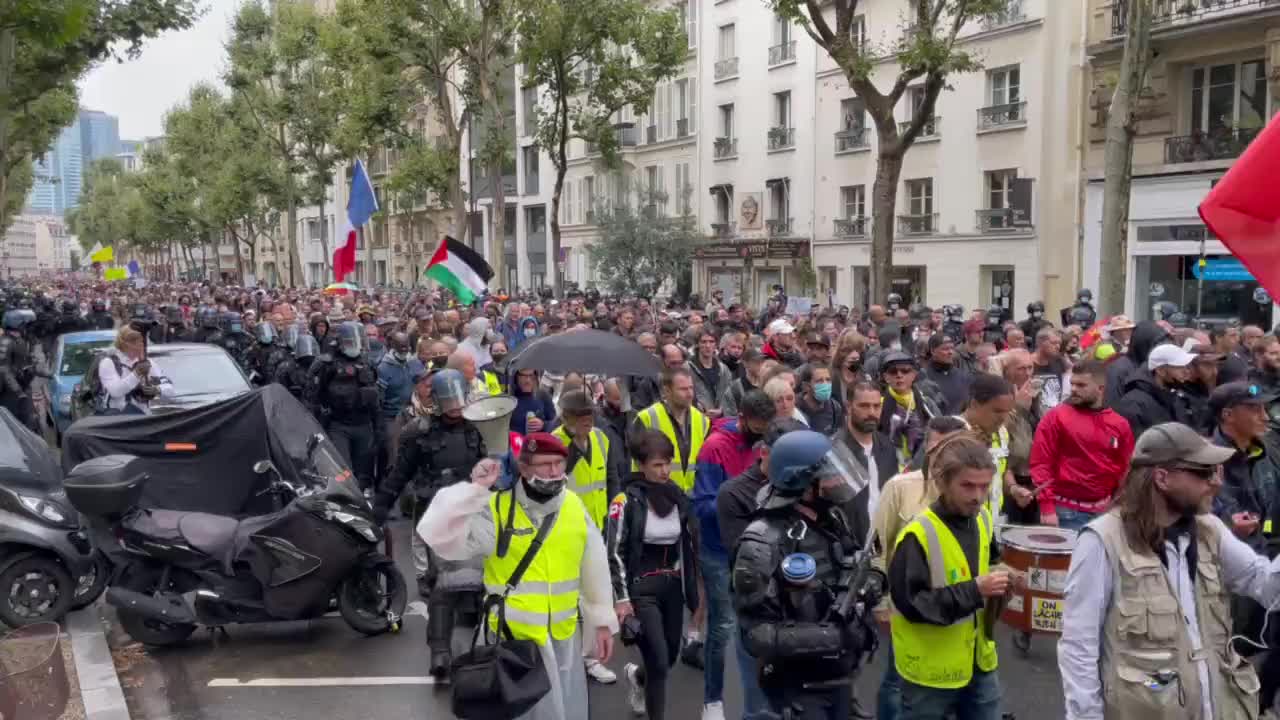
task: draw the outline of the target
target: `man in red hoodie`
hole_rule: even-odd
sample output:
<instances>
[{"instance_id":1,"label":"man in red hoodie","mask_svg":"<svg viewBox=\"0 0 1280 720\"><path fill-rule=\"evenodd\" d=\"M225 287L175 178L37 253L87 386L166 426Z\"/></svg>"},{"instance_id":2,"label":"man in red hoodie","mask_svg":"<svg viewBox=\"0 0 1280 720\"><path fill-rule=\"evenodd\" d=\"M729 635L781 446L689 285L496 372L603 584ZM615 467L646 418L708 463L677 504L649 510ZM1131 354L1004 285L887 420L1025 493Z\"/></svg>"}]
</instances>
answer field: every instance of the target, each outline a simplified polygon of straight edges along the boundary
<instances>
[{"instance_id":1,"label":"man in red hoodie","mask_svg":"<svg viewBox=\"0 0 1280 720\"><path fill-rule=\"evenodd\" d=\"M1106 375L1105 365L1090 358L1080 363L1072 370L1070 394L1066 401L1049 411L1037 426L1030 459L1030 473L1037 492L1042 523L1079 531L1095 517L1106 511L1127 472L1135 441L1128 423L1123 417L1103 405Z\"/></svg>"}]
</instances>

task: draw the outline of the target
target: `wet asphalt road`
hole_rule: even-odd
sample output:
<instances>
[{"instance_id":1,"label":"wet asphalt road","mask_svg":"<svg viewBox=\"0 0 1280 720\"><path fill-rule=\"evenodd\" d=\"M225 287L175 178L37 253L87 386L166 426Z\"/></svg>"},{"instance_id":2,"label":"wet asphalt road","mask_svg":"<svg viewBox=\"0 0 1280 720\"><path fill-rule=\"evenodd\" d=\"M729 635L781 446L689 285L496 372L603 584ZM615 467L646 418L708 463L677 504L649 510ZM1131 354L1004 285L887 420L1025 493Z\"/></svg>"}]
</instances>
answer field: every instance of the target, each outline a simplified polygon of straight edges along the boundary
<instances>
[{"instance_id":1,"label":"wet asphalt road","mask_svg":"<svg viewBox=\"0 0 1280 720\"><path fill-rule=\"evenodd\" d=\"M426 622L421 606L412 606L401 633L368 639L352 630L336 615L312 621L229 627L226 637L201 630L179 648L149 651L132 642L113 622L109 636L133 720L318 720L322 718L382 720L450 719L448 687L432 685L426 673L428 654L425 642ZM1000 627L1000 672L1004 696L1003 710L1023 720L1046 720L1063 717L1062 692L1052 640L1037 637L1027 658L1013 648L1008 632ZM618 645L621 653L609 664L621 678L614 686L591 685L590 703L592 719L623 720L630 717L621 669L627 661L639 662L638 653ZM704 679L700 671L679 664L671 676L668 717L677 720L699 720ZM885 655L882 651L857 680L857 695L868 710L874 710L874 696L884 669ZM726 667L726 718L741 718L741 703L736 664L731 648ZM395 525L397 560L408 579L413 577L408 557L408 525Z\"/></svg>"}]
</instances>

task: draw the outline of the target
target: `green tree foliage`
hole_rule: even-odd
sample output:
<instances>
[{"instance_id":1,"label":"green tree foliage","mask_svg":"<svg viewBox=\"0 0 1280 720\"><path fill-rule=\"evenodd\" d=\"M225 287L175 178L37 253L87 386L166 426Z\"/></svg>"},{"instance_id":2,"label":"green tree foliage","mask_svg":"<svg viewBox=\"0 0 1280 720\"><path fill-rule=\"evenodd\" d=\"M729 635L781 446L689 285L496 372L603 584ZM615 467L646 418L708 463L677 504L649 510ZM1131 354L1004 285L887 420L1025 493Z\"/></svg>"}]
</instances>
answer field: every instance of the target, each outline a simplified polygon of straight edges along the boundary
<instances>
[{"instance_id":1,"label":"green tree foliage","mask_svg":"<svg viewBox=\"0 0 1280 720\"><path fill-rule=\"evenodd\" d=\"M540 146L549 152L556 174L551 210L552 256L559 257L561 245L559 206L568 162L567 145L572 138L580 138L599 147L605 166L617 167L619 145L612 118L625 107L631 106L638 115L646 111L658 81L674 75L686 57L688 45L676 11L655 9L645 0L531 0L523 4L520 28L519 60L524 64L524 83L544 89L536 115L536 135ZM553 274L553 288L559 293L562 285L558 272Z\"/></svg>"},{"instance_id":2,"label":"green tree foliage","mask_svg":"<svg viewBox=\"0 0 1280 720\"><path fill-rule=\"evenodd\" d=\"M598 204L594 214L601 238L589 247L589 254L597 275L608 290L616 294L652 298L663 285L687 272L700 237L695 219L689 214L671 217L662 214L668 197L663 193L638 186L625 196L626 202L610 205Z\"/></svg>"},{"instance_id":3,"label":"green tree foliage","mask_svg":"<svg viewBox=\"0 0 1280 720\"><path fill-rule=\"evenodd\" d=\"M890 289L897 190L904 156L934 116L937 99L951 74L975 71L981 67L981 60L957 45L958 37L973 20L997 19L1008 10L1009 0L913 0L906 4L906 27L899 29L866 27L863 38L890 34L899 38L886 44L862 41L854 30L854 19L859 16L860 0L764 0L779 15L799 24L841 69L850 88L861 99L876 128L878 157L876 177L873 188L870 287L872 298L883 299ZM895 110L907 89L920 86L924 88L923 98L912 121L900 130ZM896 56L899 70L888 85L878 84L873 77L876 59L887 56Z\"/></svg>"},{"instance_id":4,"label":"green tree foliage","mask_svg":"<svg viewBox=\"0 0 1280 720\"><path fill-rule=\"evenodd\" d=\"M6 0L0 4L0 229L6 228L31 183L30 162L47 151L61 129L72 121L77 107L75 81L95 63L112 57L120 59L138 55L144 41L165 31L189 27L198 15L197 0Z\"/></svg>"}]
</instances>

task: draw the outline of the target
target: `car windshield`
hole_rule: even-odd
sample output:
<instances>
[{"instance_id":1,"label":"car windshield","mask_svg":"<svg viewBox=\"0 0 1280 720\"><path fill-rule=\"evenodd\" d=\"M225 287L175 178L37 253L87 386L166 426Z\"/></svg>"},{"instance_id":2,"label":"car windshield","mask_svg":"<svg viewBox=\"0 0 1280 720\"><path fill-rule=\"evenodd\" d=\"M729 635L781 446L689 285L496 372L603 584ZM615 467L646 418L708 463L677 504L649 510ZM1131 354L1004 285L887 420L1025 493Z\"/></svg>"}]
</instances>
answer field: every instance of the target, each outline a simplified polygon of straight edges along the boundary
<instances>
[{"instance_id":1,"label":"car windshield","mask_svg":"<svg viewBox=\"0 0 1280 720\"><path fill-rule=\"evenodd\" d=\"M153 357L153 362L160 374L168 378L173 386L177 396L184 396L227 393L232 394L245 391L247 387L245 379L230 359L219 353L199 352L201 353L183 353Z\"/></svg>"},{"instance_id":2,"label":"car windshield","mask_svg":"<svg viewBox=\"0 0 1280 720\"><path fill-rule=\"evenodd\" d=\"M91 362L96 352L111 345L113 341L109 339L99 340L75 343L64 346L58 372L61 376L83 376Z\"/></svg>"}]
</instances>

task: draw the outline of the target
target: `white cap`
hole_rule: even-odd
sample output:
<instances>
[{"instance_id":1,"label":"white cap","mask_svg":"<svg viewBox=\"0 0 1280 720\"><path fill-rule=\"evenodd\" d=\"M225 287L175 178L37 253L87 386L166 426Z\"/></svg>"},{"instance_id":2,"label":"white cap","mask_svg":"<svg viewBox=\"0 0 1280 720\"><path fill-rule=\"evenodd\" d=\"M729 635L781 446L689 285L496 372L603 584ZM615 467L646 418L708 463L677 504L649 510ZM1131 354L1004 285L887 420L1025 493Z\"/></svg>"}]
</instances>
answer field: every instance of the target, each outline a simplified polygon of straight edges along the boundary
<instances>
[{"instance_id":1,"label":"white cap","mask_svg":"<svg viewBox=\"0 0 1280 720\"><path fill-rule=\"evenodd\" d=\"M1195 360L1195 356L1183 349L1173 344L1162 344L1153 349L1148 358L1148 368L1153 371L1158 368L1167 366L1174 367L1185 367Z\"/></svg>"},{"instance_id":2,"label":"white cap","mask_svg":"<svg viewBox=\"0 0 1280 720\"><path fill-rule=\"evenodd\" d=\"M785 318L778 318L771 322L768 328L770 334L791 334L795 332L794 326Z\"/></svg>"}]
</instances>

